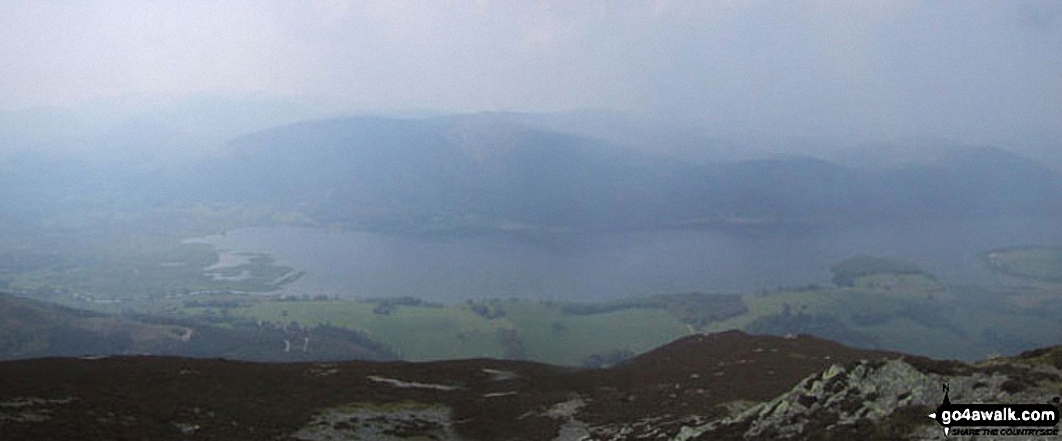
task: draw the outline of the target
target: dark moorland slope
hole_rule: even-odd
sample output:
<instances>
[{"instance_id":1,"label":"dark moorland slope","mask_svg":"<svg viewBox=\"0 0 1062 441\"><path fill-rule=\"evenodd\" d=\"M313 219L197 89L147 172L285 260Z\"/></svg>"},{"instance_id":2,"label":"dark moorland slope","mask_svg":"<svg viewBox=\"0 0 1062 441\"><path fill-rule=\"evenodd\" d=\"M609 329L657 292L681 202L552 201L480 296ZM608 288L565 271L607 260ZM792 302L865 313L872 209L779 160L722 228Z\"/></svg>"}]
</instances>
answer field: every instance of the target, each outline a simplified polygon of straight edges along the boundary
<instances>
[{"instance_id":1,"label":"dark moorland slope","mask_svg":"<svg viewBox=\"0 0 1062 441\"><path fill-rule=\"evenodd\" d=\"M1062 348L1055 347L973 365L855 349L810 336L782 337L748 335L737 331L686 337L612 368L576 370L534 363L483 359L426 363L362 362L265 364L232 361L157 357L52 358L0 362L0 427L6 440L95 439L333 440L338 439L479 439L484 440L671 439L939 439L940 428L925 416L940 403L940 383L950 382L952 402L1049 402L1060 394Z\"/></svg>"}]
</instances>

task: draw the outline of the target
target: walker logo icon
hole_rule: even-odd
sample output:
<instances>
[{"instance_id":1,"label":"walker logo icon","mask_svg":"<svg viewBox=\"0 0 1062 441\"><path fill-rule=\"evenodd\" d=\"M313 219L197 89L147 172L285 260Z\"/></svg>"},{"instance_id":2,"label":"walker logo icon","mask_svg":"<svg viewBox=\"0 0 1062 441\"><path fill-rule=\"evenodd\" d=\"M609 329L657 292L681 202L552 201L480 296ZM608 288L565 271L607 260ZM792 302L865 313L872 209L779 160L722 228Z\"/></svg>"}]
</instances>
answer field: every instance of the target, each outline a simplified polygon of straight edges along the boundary
<instances>
[{"instance_id":1,"label":"walker logo icon","mask_svg":"<svg viewBox=\"0 0 1062 441\"><path fill-rule=\"evenodd\" d=\"M942 426L945 437L955 434L985 436L1041 436L1058 434L1059 410L1054 404L955 404L950 401L948 384L944 383L943 387L944 397L942 402L935 412L928 415ZM968 429L975 426L979 429Z\"/></svg>"}]
</instances>

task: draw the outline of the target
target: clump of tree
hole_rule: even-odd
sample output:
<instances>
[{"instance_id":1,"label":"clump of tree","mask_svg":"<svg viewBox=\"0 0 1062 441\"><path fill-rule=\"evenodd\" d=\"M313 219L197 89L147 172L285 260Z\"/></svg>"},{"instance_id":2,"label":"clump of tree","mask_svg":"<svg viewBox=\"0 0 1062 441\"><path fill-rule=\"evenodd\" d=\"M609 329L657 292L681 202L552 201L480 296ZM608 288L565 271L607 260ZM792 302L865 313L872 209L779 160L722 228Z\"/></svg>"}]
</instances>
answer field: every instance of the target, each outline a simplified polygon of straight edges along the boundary
<instances>
[{"instance_id":1,"label":"clump of tree","mask_svg":"<svg viewBox=\"0 0 1062 441\"><path fill-rule=\"evenodd\" d=\"M389 315L397 311L397 306L387 303L380 303L373 308L372 312L377 315Z\"/></svg>"},{"instance_id":2,"label":"clump of tree","mask_svg":"<svg viewBox=\"0 0 1062 441\"><path fill-rule=\"evenodd\" d=\"M831 267L833 275L832 281L835 285L849 287L854 286L855 281L861 277L882 274L905 275L921 275L935 280L934 276L913 263L900 260L869 256L857 256L841 262Z\"/></svg>"},{"instance_id":3,"label":"clump of tree","mask_svg":"<svg viewBox=\"0 0 1062 441\"><path fill-rule=\"evenodd\" d=\"M372 303L385 303L397 306L424 307L434 307L441 308L445 306L441 303L433 302L429 302L419 298L410 296L404 296L400 297L380 297L364 299L364 301Z\"/></svg>"},{"instance_id":4,"label":"clump of tree","mask_svg":"<svg viewBox=\"0 0 1062 441\"><path fill-rule=\"evenodd\" d=\"M471 311L480 316L488 320L505 317L506 314L504 310L496 306L492 306L485 303L477 302L470 300L466 302Z\"/></svg>"},{"instance_id":5,"label":"clump of tree","mask_svg":"<svg viewBox=\"0 0 1062 441\"><path fill-rule=\"evenodd\" d=\"M183 306L186 308L214 308L221 309L245 307L250 305L250 301L230 300L215 299L217 300L191 300L183 302Z\"/></svg>"},{"instance_id":6,"label":"clump of tree","mask_svg":"<svg viewBox=\"0 0 1062 441\"><path fill-rule=\"evenodd\" d=\"M657 299L651 298L630 298L597 303L565 303L560 305L561 312L568 315L591 315L607 313L630 309L642 309L663 308L667 307Z\"/></svg>"},{"instance_id":7,"label":"clump of tree","mask_svg":"<svg viewBox=\"0 0 1062 441\"><path fill-rule=\"evenodd\" d=\"M409 296L389 298L377 298L367 299L366 301L378 304L373 308L373 313L379 315L389 315L397 311L400 306L417 307L428 307L441 308L445 306L440 303L428 302L418 298Z\"/></svg>"}]
</instances>

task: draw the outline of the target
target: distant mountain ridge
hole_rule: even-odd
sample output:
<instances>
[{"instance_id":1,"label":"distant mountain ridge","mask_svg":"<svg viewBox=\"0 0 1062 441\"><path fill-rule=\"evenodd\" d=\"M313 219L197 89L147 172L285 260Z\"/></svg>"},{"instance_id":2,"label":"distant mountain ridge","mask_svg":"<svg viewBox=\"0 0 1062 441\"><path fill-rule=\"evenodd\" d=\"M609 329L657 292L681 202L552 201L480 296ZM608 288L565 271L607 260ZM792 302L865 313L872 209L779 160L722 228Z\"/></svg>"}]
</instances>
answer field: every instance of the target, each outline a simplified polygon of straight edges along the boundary
<instances>
[{"instance_id":1,"label":"distant mountain ridge","mask_svg":"<svg viewBox=\"0 0 1062 441\"><path fill-rule=\"evenodd\" d=\"M365 219L389 222L414 222L440 216L459 223L501 225L535 225L547 228L593 225L613 216L612 224L645 225L679 217L686 207L669 205L662 193L696 185L694 168L675 161L650 157L630 151L619 151L601 142L533 129L505 127L504 131L472 132L436 121L424 121L360 118L303 123L240 137L230 144L233 156L200 169L217 186L214 196L229 201L248 199L296 207L302 205L328 220Z\"/></svg>"},{"instance_id":2,"label":"distant mountain ridge","mask_svg":"<svg viewBox=\"0 0 1062 441\"><path fill-rule=\"evenodd\" d=\"M1035 162L995 148L952 150L936 161L879 169L848 168L815 158L797 156L769 159L693 164L592 139L509 123L455 118L412 120L378 118L347 118L299 123L244 135L229 143L226 158L207 161L194 169L190 196L228 202L253 201L304 211L325 221L400 230L428 224L441 230L512 229L569 230L647 228L698 225L795 225L812 226L926 216L943 217L1062 214L1062 176Z\"/></svg>"},{"instance_id":3,"label":"distant mountain ridge","mask_svg":"<svg viewBox=\"0 0 1062 441\"><path fill-rule=\"evenodd\" d=\"M236 136L215 154L186 154L179 164L156 169L147 164L167 163L165 156L151 156L198 143L192 138L214 140L296 117L264 104L248 108L246 118L233 117L202 128L186 127L241 106L206 102L141 116L76 142L94 146L79 157L20 150L0 157L0 200L19 221L32 222L73 209L129 211L186 203L252 205L305 214L323 224L412 233L464 233L480 231L566 232L701 226L749 228L809 228L934 217L944 219L999 216L1062 215L1062 175L1042 164L998 148L961 148L945 143L913 162L832 162L807 156L776 156L748 160L722 151L712 160L717 141L693 135L679 142L664 129L614 138L628 140L623 145L577 134L564 118L485 114L436 116L416 119L349 117L291 123ZM707 153L696 158L666 153L667 148L638 147L630 143L679 143L684 151L703 145ZM131 162L115 161L109 154L124 151L146 156ZM611 122L589 132L598 134L617 123Z\"/></svg>"}]
</instances>

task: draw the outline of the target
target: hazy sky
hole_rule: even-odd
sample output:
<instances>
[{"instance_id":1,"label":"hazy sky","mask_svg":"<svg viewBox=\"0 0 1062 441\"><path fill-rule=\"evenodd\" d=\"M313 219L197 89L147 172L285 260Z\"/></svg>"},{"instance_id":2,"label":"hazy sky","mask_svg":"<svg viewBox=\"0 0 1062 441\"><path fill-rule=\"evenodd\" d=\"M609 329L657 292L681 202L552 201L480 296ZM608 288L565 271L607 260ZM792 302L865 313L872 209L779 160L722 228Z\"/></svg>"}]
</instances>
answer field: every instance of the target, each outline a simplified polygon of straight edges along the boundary
<instances>
[{"instance_id":1,"label":"hazy sky","mask_svg":"<svg viewBox=\"0 0 1062 441\"><path fill-rule=\"evenodd\" d=\"M863 134L869 136L933 135L968 142L997 142L1031 137L1062 141L1062 2L958 1L651 1L572 0L552 1L346 1L0 0L0 109L69 103L130 93L261 92L335 99L366 108L425 108L445 110L558 110L578 108L610 108L689 118L720 129L737 127L777 135Z\"/></svg>"}]
</instances>

